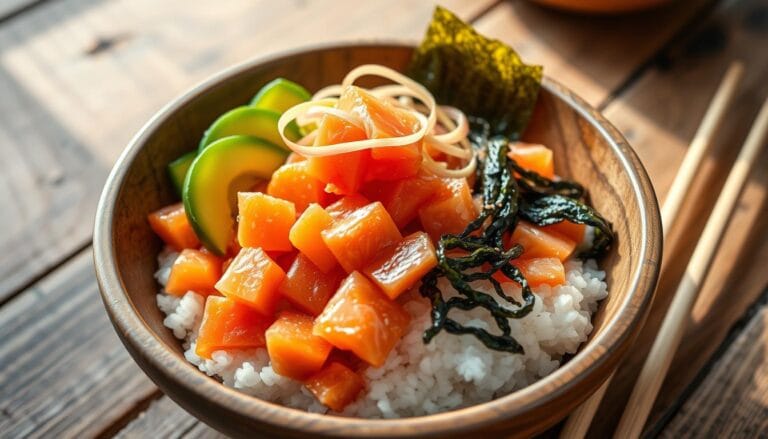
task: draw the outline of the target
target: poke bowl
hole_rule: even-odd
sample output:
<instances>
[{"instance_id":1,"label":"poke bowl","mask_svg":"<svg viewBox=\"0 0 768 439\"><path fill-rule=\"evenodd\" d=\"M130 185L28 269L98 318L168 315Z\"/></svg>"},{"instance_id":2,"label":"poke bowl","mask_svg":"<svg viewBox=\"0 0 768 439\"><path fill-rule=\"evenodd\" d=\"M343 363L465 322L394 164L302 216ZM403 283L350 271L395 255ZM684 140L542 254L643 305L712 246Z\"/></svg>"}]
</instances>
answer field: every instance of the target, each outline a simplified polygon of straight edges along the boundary
<instances>
[{"instance_id":1,"label":"poke bowl","mask_svg":"<svg viewBox=\"0 0 768 439\"><path fill-rule=\"evenodd\" d=\"M162 109L139 131L119 159L108 179L98 209L94 240L94 259L103 302L119 337L136 362L163 391L187 411L218 430L232 436L299 437L433 437L472 436L481 432L525 436L540 432L562 419L606 380L630 346L645 318L657 279L661 253L660 219L654 192L641 163L619 132L583 100L551 78L543 77L533 113L521 139L527 143L547 145L554 153L556 174L579 182L588 189L592 206L610 222L615 238L609 250L599 261L600 274L594 284L608 285L609 295L603 291L585 314L590 328L568 353L547 359L553 366L530 380L488 397L487 402L456 404L449 409L418 411L403 415L393 409L390 416L380 410L368 418L364 403L355 402L353 413L313 413L309 403L296 403L290 394L271 400L239 391L252 378L242 379L244 361L238 371L227 374L206 368L204 359L196 358L186 331L167 322L182 302L179 298L158 299L158 256L164 250L146 217L179 199L168 177L167 165L196 147L210 125L222 114L249 101L266 84L278 77L290 78L313 92L340 82L347 72L361 65L376 64L395 71L405 71L414 53L413 44L378 43L325 46L254 60L234 67L200 84ZM351 349L371 365L381 366L385 360L366 356L366 352ZM364 282L371 283L355 271L343 282ZM289 387L302 402L309 392ZM392 343L404 344L408 337L401 331ZM245 384L235 382L237 373ZM247 364L252 373L254 359Z\"/></svg>"}]
</instances>

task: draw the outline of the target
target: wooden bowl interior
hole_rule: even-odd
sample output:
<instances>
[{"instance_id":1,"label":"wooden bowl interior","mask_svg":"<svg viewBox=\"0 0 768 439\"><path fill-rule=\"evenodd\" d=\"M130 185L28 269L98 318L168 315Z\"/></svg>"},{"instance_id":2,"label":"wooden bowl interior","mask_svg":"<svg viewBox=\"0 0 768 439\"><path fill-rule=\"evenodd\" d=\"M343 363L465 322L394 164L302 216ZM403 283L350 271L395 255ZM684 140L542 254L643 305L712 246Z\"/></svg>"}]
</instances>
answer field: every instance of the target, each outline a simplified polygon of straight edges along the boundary
<instances>
[{"instance_id":1,"label":"wooden bowl interior","mask_svg":"<svg viewBox=\"0 0 768 439\"><path fill-rule=\"evenodd\" d=\"M236 106L245 104L263 84L279 76L294 80L311 90L339 81L352 67L367 63L383 64L398 69L404 68L410 58L411 49L406 47L369 45L350 49L330 48L284 57L224 74L228 79L194 90L152 122L132 163L123 164L128 167L114 204L112 243L119 277L132 307L154 334L171 350L183 358L180 343L163 324L163 317L156 304L155 297L158 287L153 275L157 267L156 256L162 245L147 226L146 217L148 213L175 200L165 169L166 164L186 151L194 149L203 132L218 115ZM601 267L607 271L610 295L602 304L594 322L593 339L610 326L611 331L628 331L627 326L638 322L622 322L613 318L628 308L636 313L646 305L651 293L643 290L632 296L634 278L640 269L644 239L658 239L644 234L647 229L641 218L643 208L656 215L655 199L645 206L627 169L630 165L615 152L615 147L606 136L613 133L602 132L573 106L573 100L564 99L564 90L549 81L541 94L531 125L525 135L526 140L545 144L554 149L557 173L580 182L588 188L593 205L612 222L619 238L609 256L601 262ZM592 370L591 383L580 386L587 394L569 396L563 404L536 417L519 420L531 431L541 430L559 419L598 386L619 359L615 356L601 365L599 374ZM576 356L570 363L581 362L586 371L599 358L597 353L588 358ZM536 398L547 398L546 388ZM566 380L574 377L561 376L556 380Z\"/></svg>"}]
</instances>

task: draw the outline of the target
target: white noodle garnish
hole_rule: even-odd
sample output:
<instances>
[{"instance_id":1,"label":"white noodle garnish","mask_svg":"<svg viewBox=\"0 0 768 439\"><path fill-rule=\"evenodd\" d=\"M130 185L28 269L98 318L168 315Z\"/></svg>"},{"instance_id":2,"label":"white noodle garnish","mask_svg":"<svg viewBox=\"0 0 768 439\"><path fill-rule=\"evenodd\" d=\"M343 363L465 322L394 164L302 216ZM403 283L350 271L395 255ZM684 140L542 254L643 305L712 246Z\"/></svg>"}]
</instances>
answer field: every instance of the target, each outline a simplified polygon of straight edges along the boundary
<instances>
[{"instance_id":1,"label":"white noodle garnish","mask_svg":"<svg viewBox=\"0 0 768 439\"><path fill-rule=\"evenodd\" d=\"M477 163L475 153L467 139L469 125L466 116L457 108L445 106L437 106L431 93L419 83L396 71L383 66L370 64L357 67L348 73L340 85L331 85L320 90L313 96L311 101L299 104L284 112L278 122L278 129L283 140L290 149L299 154L308 157L316 157L334 155L369 149L422 144L422 167L439 176L459 178L469 176L474 172ZM288 124L295 120L303 126L313 123L318 123L323 116L330 115L362 129L365 123L356 115L336 108L340 94L362 76L379 76L395 83L374 88L367 91L378 98L386 100L395 107L408 111L418 122L419 129L412 134L386 138L370 139L346 142L330 145L308 145L316 139L316 130L297 142L288 139L284 132ZM440 152L448 156L460 159L465 165L458 169L449 169L448 164L442 161L437 161L428 154L428 149ZM448 131L440 134L433 133L438 121Z\"/></svg>"}]
</instances>

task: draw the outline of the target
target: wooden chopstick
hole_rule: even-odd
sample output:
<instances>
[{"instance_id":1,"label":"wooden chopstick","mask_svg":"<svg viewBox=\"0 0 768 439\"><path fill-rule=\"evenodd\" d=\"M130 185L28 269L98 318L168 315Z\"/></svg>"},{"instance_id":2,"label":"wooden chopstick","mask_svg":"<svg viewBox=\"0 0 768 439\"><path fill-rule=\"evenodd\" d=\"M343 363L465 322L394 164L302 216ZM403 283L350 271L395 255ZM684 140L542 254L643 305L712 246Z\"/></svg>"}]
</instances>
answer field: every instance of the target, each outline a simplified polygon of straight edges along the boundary
<instances>
[{"instance_id":1,"label":"wooden chopstick","mask_svg":"<svg viewBox=\"0 0 768 439\"><path fill-rule=\"evenodd\" d=\"M727 178L722 190L691 258L648 357L639 376L613 438L636 438L640 434L680 342L687 323L690 312L726 227L752 166L768 134L768 97L764 102L758 115Z\"/></svg>"},{"instance_id":2,"label":"wooden chopstick","mask_svg":"<svg viewBox=\"0 0 768 439\"><path fill-rule=\"evenodd\" d=\"M689 190L692 181L705 155L735 93L739 82L743 74L743 63L734 61L729 67L720 84L688 149L665 200L661 210L662 232L665 238L674 225L677 218L677 214L686 194ZM571 439L580 439L585 436L598 408L613 377L612 373L596 392L571 414L560 434L560 438Z\"/></svg>"}]
</instances>

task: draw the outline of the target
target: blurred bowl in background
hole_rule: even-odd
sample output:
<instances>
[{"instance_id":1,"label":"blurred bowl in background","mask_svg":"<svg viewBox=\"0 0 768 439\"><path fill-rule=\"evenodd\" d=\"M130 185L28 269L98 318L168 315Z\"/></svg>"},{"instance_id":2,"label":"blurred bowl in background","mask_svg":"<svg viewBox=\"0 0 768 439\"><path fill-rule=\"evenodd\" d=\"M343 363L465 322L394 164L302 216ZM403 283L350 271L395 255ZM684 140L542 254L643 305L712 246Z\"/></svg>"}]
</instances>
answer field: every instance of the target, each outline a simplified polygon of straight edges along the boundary
<instances>
[{"instance_id":1,"label":"blurred bowl in background","mask_svg":"<svg viewBox=\"0 0 768 439\"><path fill-rule=\"evenodd\" d=\"M597 13L602 14L621 13L641 10L650 8L671 2L668 0L531 0L534 2L543 5L569 11L588 13Z\"/></svg>"}]
</instances>

